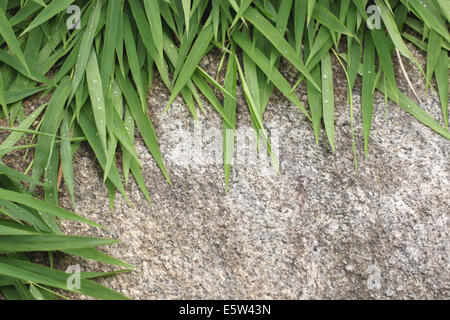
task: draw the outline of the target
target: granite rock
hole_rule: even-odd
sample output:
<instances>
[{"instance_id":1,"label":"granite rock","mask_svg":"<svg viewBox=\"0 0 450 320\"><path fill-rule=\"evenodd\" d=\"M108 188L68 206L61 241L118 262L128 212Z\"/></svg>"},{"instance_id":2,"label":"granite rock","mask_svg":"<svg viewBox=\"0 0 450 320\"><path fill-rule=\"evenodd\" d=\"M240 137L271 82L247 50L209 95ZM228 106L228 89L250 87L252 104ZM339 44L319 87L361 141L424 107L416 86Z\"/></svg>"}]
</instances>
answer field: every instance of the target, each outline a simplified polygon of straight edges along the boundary
<instances>
[{"instance_id":1,"label":"granite rock","mask_svg":"<svg viewBox=\"0 0 450 320\"><path fill-rule=\"evenodd\" d=\"M251 157L251 125L242 92L239 91L238 126L246 136L243 149L237 152L230 180L230 190L226 194L221 151L222 121L206 103L207 115L200 114L197 124L178 98L166 114L161 113L168 99L168 93L157 78L148 99L151 117L158 133L162 153L173 184L172 189L163 177L140 137L136 137L136 147L143 163L143 173L151 195L152 205L148 204L133 181L126 187L132 204L128 206L121 195L117 194L114 210L110 211L107 189L102 183L102 173L85 146L75 157L76 213L107 226L105 231L64 221L64 231L74 234L119 238L121 243L104 248L105 252L136 266L135 271L100 280L104 284L136 299L382 299L449 298L449 206L449 142L391 103L385 106L384 97L378 93L375 98L373 126L367 158L363 154L359 83L354 91L356 140L358 171L354 168L349 109L346 103L346 82L337 62L334 66L336 93L336 152L332 153L323 131L317 146L311 125L298 109L276 92L264 115L279 163L279 175L266 156ZM434 93L424 94L425 84L415 66L405 61L411 79L423 101L422 107L442 123L439 100ZM88 261L61 257L57 265L62 268L79 263L83 271L110 270L110 267ZM403 77L400 73L397 79L402 90L412 95ZM282 72L291 81L295 81L295 73L287 65ZM202 62L204 67L214 73L214 58ZM70 209L70 199L64 193L60 202ZM304 101L307 96L302 86L296 94Z\"/></svg>"}]
</instances>

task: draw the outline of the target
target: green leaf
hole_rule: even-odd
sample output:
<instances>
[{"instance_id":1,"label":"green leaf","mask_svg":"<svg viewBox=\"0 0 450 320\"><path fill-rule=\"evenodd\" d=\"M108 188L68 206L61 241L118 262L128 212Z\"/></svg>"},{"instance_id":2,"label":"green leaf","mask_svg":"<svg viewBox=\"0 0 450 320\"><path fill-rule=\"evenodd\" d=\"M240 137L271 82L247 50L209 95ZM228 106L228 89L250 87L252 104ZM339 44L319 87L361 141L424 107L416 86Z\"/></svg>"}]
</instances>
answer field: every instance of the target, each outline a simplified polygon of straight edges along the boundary
<instances>
[{"instance_id":1,"label":"green leaf","mask_svg":"<svg viewBox=\"0 0 450 320\"><path fill-rule=\"evenodd\" d=\"M255 121L258 130L257 134L263 138L263 140L267 147L267 149L277 172L279 172L279 168L277 160L275 155L272 151L268 137L265 129L263 124L262 115L258 112L258 108L254 101L253 97L250 90L239 62L235 56L239 78L241 80L242 88L244 92L248 105L251 115Z\"/></svg>"},{"instance_id":2,"label":"green leaf","mask_svg":"<svg viewBox=\"0 0 450 320\"><path fill-rule=\"evenodd\" d=\"M437 33L434 30L430 30L427 51L426 77L426 91L428 91L428 85L434 72L439 59L441 53L442 41L442 37Z\"/></svg>"},{"instance_id":3,"label":"green leaf","mask_svg":"<svg viewBox=\"0 0 450 320\"><path fill-rule=\"evenodd\" d=\"M383 21L389 34L392 41L401 54L413 61L416 62L415 58L414 58L402 39L401 35L398 29L395 21L393 16L391 12L382 0L374 0L380 12Z\"/></svg>"},{"instance_id":4,"label":"green leaf","mask_svg":"<svg viewBox=\"0 0 450 320\"><path fill-rule=\"evenodd\" d=\"M303 64L298 56L295 51L274 26L268 21L255 9L249 8L246 12L245 17L267 38L280 53L283 56L293 64L301 74L305 76L320 92L321 89L315 82L306 68Z\"/></svg>"},{"instance_id":5,"label":"green leaf","mask_svg":"<svg viewBox=\"0 0 450 320\"><path fill-rule=\"evenodd\" d=\"M6 101L6 97L5 88L3 77L1 71L0 74L0 104L1 106L7 122L9 122L9 113Z\"/></svg>"},{"instance_id":6,"label":"green leaf","mask_svg":"<svg viewBox=\"0 0 450 320\"><path fill-rule=\"evenodd\" d=\"M133 268L135 267L122 261L112 257L96 249L88 247L88 248L85 247L80 249L69 249L59 250L67 254L80 257L86 259L92 260L104 263L123 267L128 268Z\"/></svg>"},{"instance_id":7,"label":"green leaf","mask_svg":"<svg viewBox=\"0 0 450 320\"><path fill-rule=\"evenodd\" d=\"M434 5L428 0L408 0L408 5L415 9L415 11L429 28L433 30L439 34L448 42L450 42L450 35L448 31L448 28L442 20L438 15L439 14L434 14Z\"/></svg>"},{"instance_id":8,"label":"green leaf","mask_svg":"<svg viewBox=\"0 0 450 320\"><path fill-rule=\"evenodd\" d=\"M1 7L0 10L0 34L8 45L12 53L14 53L21 63L26 70L29 75L30 71L27 64L19 43L15 36L14 32L5 15L5 13Z\"/></svg>"},{"instance_id":9,"label":"green leaf","mask_svg":"<svg viewBox=\"0 0 450 320\"><path fill-rule=\"evenodd\" d=\"M66 77L61 82L53 94L41 123L40 132L46 133L50 135L44 135L39 136L36 148L32 174L33 179L37 179L41 176L49 161L54 142L54 137L50 136L55 135L59 127L59 124L62 119L63 109L66 101L70 93L70 81L68 77ZM31 189L33 189L33 185L31 185Z\"/></svg>"},{"instance_id":10,"label":"green leaf","mask_svg":"<svg viewBox=\"0 0 450 320\"><path fill-rule=\"evenodd\" d=\"M124 79L121 73L116 71L116 77L119 85L124 95L139 130L150 152L157 163L166 179L170 185L172 184L164 164L159 148L156 132L152 123L147 114L145 114L140 106L139 98L131 86L129 82Z\"/></svg>"},{"instance_id":11,"label":"green leaf","mask_svg":"<svg viewBox=\"0 0 450 320\"><path fill-rule=\"evenodd\" d=\"M356 37L339 19L326 8L317 1L315 1L314 10L312 15L314 19L315 19L322 24L327 27L332 32L336 32L347 35L352 37Z\"/></svg>"},{"instance_id":12,"label":"green leaf","mask_svg":"<svg viewBox=\"0 0 450 320\"><path fill-rule=\"evenodd\" d=\"M435 73L436 73L436 80L438 88L440 98L441 102L443 117L444 115L445 128L448 129L448 112L449 90L449 84L448 80L449 78L448 55L446 50L441 50L439 58L437 62Z\"/></svg>"},{"instance_id":13,"label":"green leaf","mask_svg":"<svg viewBox=\"0 0 450 320\"><path fill-rule=\"evenodd\" d=\"M72 96L74 95L78 88L80 84L85 73L86 68L91 54L91 49L92 45L100 18L102 4L102 0L96 0L94 8L91 13L90 17L82 38L80 48L78 55L74 73L72 81Z\"/></svg>"},{"instance_id":14,"label":"green leaf","mask_svg":"<svg viewBox=\"0 0 450 320\"><path fill-rule=\"evenodd\" d=\"M242 33L235 31L233 35L233 39L242 49L256 64L267 76L271 73L271 77L270 79L278 89L306 115L310 120L310 117L302 104L298 98L292 90L289 84L285 78L281 74L277 69L269 70L269 59L257 48L253 48L250 39Z\"/></svg>"},{"instance_id":15,"label":"green leaf","mask_svg":"<svg viewBox=\"0 0 450 320\"><path fill-rule=\"evenodd\" d=\"M119 25L120 14L122 1L120 0L108 0L108 10L105 30L104 37L104 44L102 53L101 58L101 70L102 82L104 85L104 91L106 91L108 85L114 73L115 59L114 61L115 55L116 45L118 41Z\"/></svg>"},{"instance_id":16,"label":"green leaf","mask_svg":"<svg viewBox=\"0 0 450 320\"><path fill-rule=\"evenodd\" d=\"M419 121L437 133L441 135L446 139L450 139L450 134L448 130L444 128L423 109L407 96L399 91L398 100L395 100L395 97L388 87L386 91L382 86L378 84L377 89L384 93L386 93L390 99L391 99L399 106L404 110L409 113L413 116Z\"/></svg>"},{"instance_id":17,"label":"green leaf","mask_svg":"<svg viewBox=\"0 0 450 320\"><path fill-rule=\"evenodd\" d=\"M36 199L29 195L7 190L0 187L0 199L6 200L14 202L28 206L34 208L39 211L47 213L53 216L77 222L85 223L89 225L98 227L103 228L101 225L97 224L79 216L50 203Z\"/></svg>"},{"instance_id":18,"label":"green leaf","mask_svg":"<svg viewBox=\"0 0 450 320\"><path fill-rule=\"evenodd\" d=\"M312 122L314 130L317 145L319 142L320 128L321 124L322 114L322 95L312 84L309 80L306 80L306 86L307 90L308 102L311 114ZM315 78L317 83L321 84L321 70L319 65L312 70L311 74Z\"/></svg>"},{"instance_id":19,"label":"green leaf","mask_svg":"<svg viewBox=\"0 0 450 320\"><path fill-rule=\"evenodd\" d=\"M92 107L94 117L99 137L102 143L102 146L106 152L107 148L106 143L106 137L107 133L106 128L106 117L105 100L103 92L103 86L100 71L98 66L97 57L94 49L92 48L86 69L86 74L87 84L90 96Z\"/></svg>"},{"instance_id":20,"label":"green leaf","mask_svg":"<svg viewBox=\"0 0 450 320\"><path fill-rule=\"evenodd\" d=\"M170 96L167 106L170 106L182 89L187 83L190 78L195 71L201 59L205 54L209 44L213 37L213 28L211 23L203 28L193 46L180 72L180 75L175 83Z\"/></svg>"},{"instance_id":21,"label":"green leaf","mask_svg":"<svg viewBox=\"0 0 450 320\"><path fill-rule=\"evenodd\" d=\"M103 170L105 170L107 161L105 151L95 129L94 125L91 123L90 118L85 109L80 111L79 120L79 124L92 149L94 152L97 160ZM108 178L121 193L124 197L127 202L129 201L122 183L120 177L118 170L115 166L111 166L108 176Z\"/></svg>"},{"instance_id":22,"label":"green leaf","mask_svg":"<svg viewBox=\"0 0 450 320\"><path fill-rule=\"evenodd\" d=\"M143 111L145 111L147 107L146 98L146 93L144 84L142 80L142 75L140 70L138 54L137 55L136 44L134 40L134 36L128 16L129 15L124 14L124 37L129 66L131 70L132 75L138 91L141 104Z\"/></svg>"},{"instance_id":23,"label":"green leaf","mask_svg":"<svg viewBox=\"0 0 450 320\"><path fill-rule=\"evenodd\" d=\"M81 237L58 235L34 234L23 234L19 235L0 235L0 251L17 252L42 251L58 250L87 248L101 246L115 243L118 241L109 239Z\"/></svg>"},{"instance_id":24,"label":"green leaf","mask_svg":"<svg viewBox=\"0 0 450 320\"><path fill-rule=\"evenodd\" d=\"M371 31L373 43L376 49L383 72L387 80L387 83L391 90L394 94L398 94L398 91L395 78L393 62L392 61L392 56L389 42L385 35L384 31L377 29Z\"/></svg>"},{"instance_id":25,"label":"green leaf","mask_svg":"<svg viewBox=\"0 0 450 320\"><path fill-rule=\"evenodd\" d=\"M333 76L332 72L331 59L328 53L322 60L321 64L322 74L322 95L323 115L325 130L330 144L334 153L335 150L334 115L334 97Z\"/></svg>"},{"instance_id":26,"label":"green leaf","mask_svg":"<svg viewBox=\"0 0 450 320\"><path fill-rule=\"evenodd\" d=\"M150 27L152 34L153 39L160 58L160 63L163 64L163 58L164 60L163 53L164 55L163 48L163 34L161 18L159 6L158 1L150 0L144 0L144 4L149 23L150 23Z\"/></svg>"},{"instance_id":27,"label":"green leaf","mask_svg":"<svg viewBox=\"0 0 450 320\"><path fill-rule=\"evenodd\" d=\"M69 115L67 111L64 114L62 124L60 129L61 133L61 152L60 150L61 158L61 162L63 175L66 186L72 201L73 207L75 207L74 192L74 174L72 156L72 150L70 141L69 124Z\"/></svg>"},{"instance_id":28,"label":"green leaf","mask_svg":"<svg viewBox=\"0 0 450 320\"><path fill-rule=\"evenodd\" d=\"M365 153L367 156L368 146L368 142L371 128L372 124L373 104L374 100L374 93L376 76L375 65L375 48L369 33L366 33L364 44L364 50L362 82L362 114L364 134L364 145Z\"/></svg>"},{"instance_id":29,"label":"green leaf","mask_svg":"<svg viewBox=\"0 0 450 320\"><path fill-rule=\"evenodd\" d=\"M98 284L90 280L82 279L80 281L80 289L69 289L67 285L69 278L71 274L59 271L21 260L8 258L0 258L0 274L11 277L15 277L28 282L41 284L90 296L100 299L126 299L126 297L112 290Z\"/></svg>"},{"instance_id":30,"label":"green leaf","mask_svg":"<svg viewBox=\"0 0 450 320\"><path fill-rule=\"evenodd\" d=\"M226 96L224 99L224 112L228 119L230 119L232 126L229 125L223 120L223 150L225 175L226 191L228 191L231 166L234 150L234 149L236 118L236 107L237 103L236 100ZM229 56L227 65L227 69L225 77L225 89L235 96L236 96L237 77L237 73L235 55L235 46L232 46Z\"/></svg>"},{"instance_id":31,"label":"green leaf","mask_svg":"<svg viewBox=\"0 0 450 320\"><path fill-rule=\"evenodd\" d=\"M312 16L314 11L314 8L317 2L316 0L308 0L307 3L308 4L307 9L308 9L307 14L307 25L309 25Z\"/></svg>"},{"instance_id":32,"label":"green leaf","mask_svg":"<svg viewBox=\"0 0 450 320\"><path fill-rule=\"evenodd\" d=\"M37 185L44 186L45 184L28 176L21 173L6 166L0 161L0 174L3 174L9 177L12 177L17 179L20 181L22 181L35 184Z\"/></svg>"},{"instance_id":33,"label":"green leaf","mask_svg":"<svg viewBox=\"0 0 450 320\"><path fill-rule=\"evenodd\" d=\"M66 10L68 6L70 6L76 0L54 0L54 1L41 11L36 17L27 27L22 33L21 36L27 33L33 29L41 25L62 11Z\"/></svg>"}]
</instances>

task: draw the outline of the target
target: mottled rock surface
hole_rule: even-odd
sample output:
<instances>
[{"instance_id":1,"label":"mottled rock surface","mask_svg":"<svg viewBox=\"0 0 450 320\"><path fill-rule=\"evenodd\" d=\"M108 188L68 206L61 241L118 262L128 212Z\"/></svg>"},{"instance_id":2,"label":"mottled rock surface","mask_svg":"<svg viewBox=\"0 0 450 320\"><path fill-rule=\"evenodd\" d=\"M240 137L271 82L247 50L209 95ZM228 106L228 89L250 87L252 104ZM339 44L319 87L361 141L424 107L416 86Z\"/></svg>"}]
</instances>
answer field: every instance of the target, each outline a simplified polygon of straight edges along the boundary
<instances>
[{"instance_id":1,"label":"mottled rock surface","mask_svg":"<svg viewBox=\"0 0 450 320\"><path fill-rule=\"evenodd\" d=\"M319 145L315 144L312 127L298 109L276 93L264 115L276 143L280 166L280 175L263 160L255 164L249 156L240 158L232 169L230 192L226 195L220 149L213 142L222 135L220 118L207 106L207 115L201 115L197 126L180 99L163 115L168 93L157 79L149 98L149 107L160 141L161 149L174 187L169 187L140 138L136 138L136 146L144 165L143 171L153 204L148 205L133 180L127 188L133 207L128 206L121 196L117 195L114 211L110 211L106 187L102 183L102 174L86 147L76 157L75 177L76 197L76 212L107 227L104 231L70 223L63 223L67 232L86 235L98 235L121 239L119 244L107 247L105 251L136 266L136 271L101 280L106 285L136 299L292 299L449 298L449 234L448 215L450 204L449 142L421 124L400 108L389 103L385 117L384 96L376 94L373 127L367 159L363 154L359 88L354 91L358 171L355 175L350 128L349 109L346 105L346 86L339 64L335 63L337 153L332 153L323 131ZM442 123L440 104L435 94L425 95L425 85L416 68L405 61L416 89L424 101L422 106ZM67 259L59 260L59 268L78 263L84 271L111 269L87 261ZM249 116L241 90L239 94L238 123L239 128L250 128ZM187 148L187 133L198 138L197 151ZM398 75L400 87L412 96L402 75ZM285 68L285 77L295 81L291 68ZM63 194L62 204L70 209L70 200ZM300 88L297 95L305 101L305 90ZM213 72L215 66L204 66Z\"/></svg>"}]
</instances>

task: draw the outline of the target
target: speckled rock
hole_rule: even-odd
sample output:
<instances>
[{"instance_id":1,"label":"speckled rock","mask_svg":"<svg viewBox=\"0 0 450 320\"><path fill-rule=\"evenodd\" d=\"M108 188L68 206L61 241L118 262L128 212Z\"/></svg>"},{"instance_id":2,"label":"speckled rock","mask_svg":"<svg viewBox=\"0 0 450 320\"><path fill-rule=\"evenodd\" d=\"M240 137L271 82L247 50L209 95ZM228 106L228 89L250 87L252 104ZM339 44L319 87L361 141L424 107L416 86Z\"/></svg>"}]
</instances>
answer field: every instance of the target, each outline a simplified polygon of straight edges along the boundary
<instances>
[{"instance_id":1,"label":"speckled rock","mask_svg":"<svg viewBox=\"0 0 450 320\"><path fill-rule=\"evenodd\" d=\"M232 169L230 191L226 194L220 149L221 121L209 106L197 125L178 99L167 114L161 114L169 95L158 80L149 96L149 108L160 140L161 150L174 186L169 188L140 138L136 138L136 147L143 162L144 177L151 193L152 205L148 204L133 181L126 187L133 206L128 206L121 196L117 195L114 211L110 211L108 197L99 168L85 147L77 156L75 168L76 212L107 227L104 231L77 224L64 223L65 231L76 234L106 236L120 239L121 243L107 247L105 251L136 266L136 271L100 280L106 285L136 299L296 299L449 298L449 236L448 213L450 205L449 158L449 142L422 125L398 107L388 103L386 115L383 95L376 94L373 127L367 159L363 154L359 88L354 92L358 170L356 175L351 142L349 110L346 104L346 83L338 64L334 63L336 94L336 153L332 154L322 130L320 144L316 146L312 127L296 107L276 93L265 114L265 120L275 141L280 167L279 175L266 159L256 159L239 154ZM435 94L425 95L425 85L415 67L405 61L412 81L424 101L422 106L442 123L440 104ZM111 269L85 260L59 259L59 267L63 269L71 264L79 263L83 271ZM238 126L243 130L251 128L243 96L239 91ZM402 75L398 75L399 86L412 96ZM287 78L295 81L291 68L286 67L284 73ZM70 208L68 196L63 194L62 204ZM301 87L296 94L305 101L305 91ZM188 147L193 138L198 149L193 150ZM213 72L215 66L208 66L211 60L202 62Z\"/></svg>"}]
</instances>

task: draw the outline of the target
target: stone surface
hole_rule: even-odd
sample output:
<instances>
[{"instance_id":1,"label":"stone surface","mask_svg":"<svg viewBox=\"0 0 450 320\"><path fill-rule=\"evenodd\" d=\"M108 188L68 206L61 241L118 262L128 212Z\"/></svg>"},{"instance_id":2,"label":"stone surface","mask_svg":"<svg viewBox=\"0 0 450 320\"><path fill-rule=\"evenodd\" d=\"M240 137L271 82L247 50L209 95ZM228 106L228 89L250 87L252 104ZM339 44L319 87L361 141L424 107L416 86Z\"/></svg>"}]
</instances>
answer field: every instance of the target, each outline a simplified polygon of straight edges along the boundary
<instances>
[{"instance_id":1,"label":"stone surface","mask_svg":"<svg viewBox=\"0 0 450 320\"><path fill-rule=\"evenodd\" d=\"M96 235L121 239L119 244L107 247L105 251L136 266L136 271L101 280L102 283L136 299L294 299L449 298L449 236L448 213L450 205L449 190L449 142L425 127L398 107L388 103L386 117L383 95L376 94L373 127L367 159L363 155L359 86L355 91L355 122L358 171L355 175L345 83L339 64L335 63L337 153L332 153L322 129L320 144L316 146L312 127L298 109L276 93L264 115L279 154L280 175L264 159L254 164L250 155L244 156L240 153L232 170L230 192L226 194L220 152L213 153L216 138L221 136L221 120L207 105L207 115L201 115L198 126L178 99L165 115L162 115L169 94L157 80L149 98L150 113L156 127L165 161L174 186L169 187L140 138L136 138L136 145L143 163L144 178L151 193L152 205L148 204L133 181L126 187L133 207L128 206L121 196L117 195L114 211L110 211L107 190L102 184L102 174L86 147L76 157L75 185L76 189L76 212L107 227L104 231L77 224L64 223L65 230L73 234ZM424 95L424 83L415 67L405 62L412 81L424 101L422 106L442 123L440 104L435 94ZM111 269L88 261L64 258L59 260L60 269L78 263L84 271ZM249 115L239 91L238 128L250 128ZM202 148L193 151L186 147L191 134ZM402 75L398 75L399 85L412 96ZM289 67L283 73L292 81L295 76ZM70 207L68 196L63 194L62 205ZM305 101L305 90L300 88L297 95ZM204 67L214 70L207 60Z\"/></svg>"}]
</instances>

